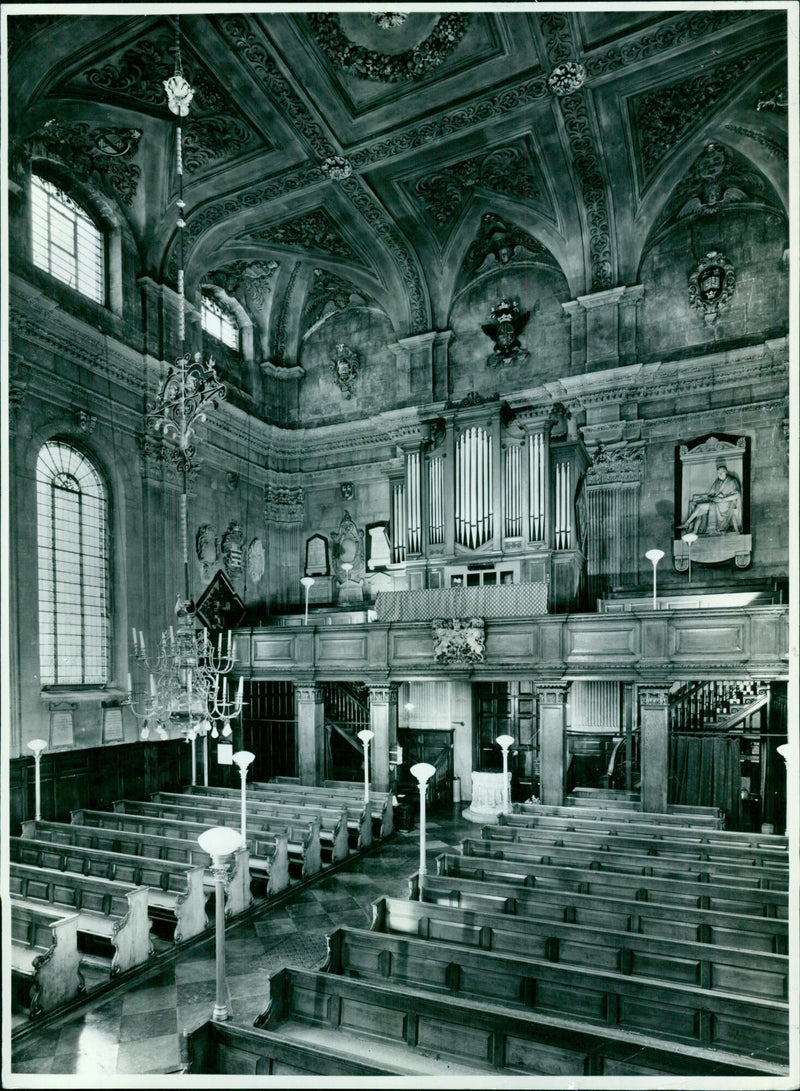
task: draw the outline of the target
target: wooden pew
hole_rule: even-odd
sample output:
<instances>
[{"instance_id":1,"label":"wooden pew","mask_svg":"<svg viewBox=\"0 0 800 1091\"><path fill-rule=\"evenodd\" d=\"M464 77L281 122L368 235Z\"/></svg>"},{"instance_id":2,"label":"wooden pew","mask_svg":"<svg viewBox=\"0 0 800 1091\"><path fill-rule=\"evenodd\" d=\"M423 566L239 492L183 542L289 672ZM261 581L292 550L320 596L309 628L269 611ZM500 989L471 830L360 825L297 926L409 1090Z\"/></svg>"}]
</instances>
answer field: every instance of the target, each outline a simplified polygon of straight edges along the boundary
<instances>
[{"instance_id":1,"label":"wooden pew","mask_svg":"<svg viewBox=\"0 0 800 1091\"><path fill-rule=\"evenodd\" d=\"M788 954L788 926L785 920L767 917L682 906L677 916L673 905L639 901L618 896L586 894L540 887L532 888L519 883L460 878L428 874L424 879L421 900L478 911L501 912L525 916L547 916L551 919L664 938L735 947L745 950ZM409 898L420 899L419 876L412 876L409 881Z\"/></svg>"},{"instance_id":2,"label":"wooden pew","mask_svg":"<svg viewBox=\"0 0 800 1091\"><path fill-rule=\"evenodd\" d=\"M516 828L536 827L569 831L603 832L612 836L618 833L622 835L646 836L705 845L788 851L788 843L784 836L697 828L688 826L670 827L639 820L642 816L622 824L604 817L587 818L584 812L569 808L569 815L548 815L535 808L523 812L501 814L498 819L499 824L512 826Z\"/></svg>"},{"instance_id":3,"label":"wooden pew","mask_svg":"<svg viewBox=\"0 0 800 1091\"><path fill-rule=\"evenodd\" d=\"M363 803L363 783L335 781L325 781L322 787L316 786L301 785L296 778L278 776L267 782L254 782L257 789L273 792L294 792L297 799L310 797L315 801L332 801L350 804ZM370 791L370 804L373 823L373 836L378 837L387 837L394 831L393 816L393 793Z\"/></svg>"},{"instance_id":4,"label":"wooden pew","mask_svg":"<svg viewBox=\"0 0 800 1091\"><path fill-rule=\"evenodd\" d=\"M330 960L325 968L330 973L389 982L399 987L422 988L485 1003L566 1016L603 1026L618 1027L669 1039L738 1053L742 1045L742 1026L747 1026L747 1050L756 1058L789 1063L789 1005L783 1001L708 990L691 986L650 980L588 967L565 967L545 959L523 958L433 941L342 926L329 937Z\"/></svg>"},{"instance_id":5,"label":"wooden pew","mask_svg":"<svg viewBox=\"0 0 800 1091\"><path fill-rule=\"evenodd\" d=\"M148 887L101 879L11 862L9 866L9 889L12 896L20 900L45 903L71 914L77 912L79 945L82 951L82 961L107 969L111 976L145 962L152 953L148 912Z\"/></svg>"},{"instance_id":6,"label":"wooden pew","mask_svg":"<svg viewBox=\"0 0 800 1091\"><path fill-rule=\"evenodd\" d=\"M560 847L544 846L529 842L500 842L490 838L486 840L468 838L463 840L460 847L462 855L510 860L529 860L535 863L559 865L666 878L689 879L693 881L740 885L764 889L788 890L788 869L777 869L695 860L678 857L670 859L656 858L645 853L603 851L592 848L566 846Z\"/></svg>"},{"instance_id":7,"label":"wooden pew","mask_svg":"<svg viewBox=\"0 0 800 1091\"><path fill-rule=\"evenodd\" d=\"M355 1076L404 1075L402 1071L390 1066L372 1064L329 1048L319 1048L303 1043L294 1043L268 1031L209 1020L196 1028L183 1032L181 1045L182 1075L219 1074L223 1076L247 1076L304 1075L338 1077Z\"/></svg>"},{"instance_id":8,"label":"wooden pew","mask_svg":"<svg viewBox=\"0 0 800 1091\"><path fill-rule=\"evenodd\" d=\"M79 915L42 905L11 898L10 903L11 925L11 960L12 978L19 989L18 995L23 1006L28 1007L32 1018L53 1010L84 992L85 984L80 968L81 957L77 942Z\"/></svg>"},{"instance_id":9,"label":"wooden pew","mask_svg":"<svg viewBox=\"0 0 800 1091\"><path fill-rule=\"evenodd\" d=\"M56 844L48 840L11 837L9 841L9 856L12 861L113 880L120 880L136 886L148 886L148 913L154 921L169 923L174 943L199 935L207 926L204 889L204 867L163 860L151 860L138 856L66 844Z\"/></svg>"},{"instance_id":10,"label":"wooden pew","mask_svg":"<svg viewBox=\"0 0 800 1091\"><path fill-rule=\"evenodd\" d=\"M574 793L565 797L565 806L583 809L614 810L624 811L628 813L643 813L641 801L637 800L620 798L606 798L602 796L588 796ZM721 808L680 804L669 804L666 813L670 815L684 815L690 822L695 816L712 820L723 824L719 827L724 828L724 815Z\"/></svg>"},{"instance_id":11,"label":"wooden pew","mask_svg":"<svg viewBox=\"0 0 800 1091\"><path fill-rule=\"evenodd\" d=\"M284 1041L311 1050L346 1052L347 1057L372 1061L377 1054L382 1064L409 1075L450 1076L500 1073L516 1076L704 1076L733 1077L745 1075L786 1074L785 1066L747 1054L706 1048L687 1042L654 1041L653 1034L630 1031L608 1023L599 1027L554 1013L531 1013L521 1008L501 1010L495 1005L467 1001L452 991L447 997L412 986L395 987L389 980L367 981L330 973L285 969L270 978L270 1007L254 1024ZM252 1072L255 1058L248 1050L259 1046L250 1040L242 1071Z\"/></svg>"},{"instance_id":12,"label":"wooden pew","mask_svg":"<svg viewBox=\"0 0 800 1091\"><path fill-rule=\"evenodd\" d=\"M504 860L463 856L445 853L437 857L437 873L457 877L473 877L495 879L501 882L517 882L537 888L571 890L578 893L594 893L671 905L709 908L726 912L777 917L785 921L788 917L788 892L721 884L632 875L598 869L587 871L566 866L537 864L529 861Z\"/></svg>"},{"instance_id":13,"label":"wooden pew","mask_svg":"<svg viewBox=\"0 0 800 1091\"><path fill-rule=\"evenodd\" d=\"M252 822L248 822L248 844L259 835L282 834L286 836L289 860L297 866L302 878L307 878L319 872L322 866L319 820L313 818L288 822L272 819L266 816L254 816ZM131 814L152 819L163 818L199 824L207 828L217 826L240 828L240 809L224 809L215 805L204 807L191 803L172 804L122 799L113 802L114 812Z\"/></svg>"},{"instance_id":14,"label":"wooden pew","mask_svg":"<svg viewBox=\"0 0 800 1091\"><path fill-rule=\"evenodd\" d=\"M117 843L125 849L131 846L135 837L147 849L156 846L165 853L163 858L178 859L189 849L192 861L202 861L207 870L204 886L213 891L215 884L210 872L210 859L198 846L197 837L207 829L207 825L155 819L119 813L79 809L71 813L71 823L85 833L77 835L77 843L88 843L90 847L104 847L109 843L103 835L108 834L113 837L112 844ZM252 905L251 882L251 870L257 876L265 873L269 863L269 855L257 856L255 865L249 849L243 848L231 855L231 877L226 890L226 915L236 915ZM248 847L263 848L267 853L276 851L275 843L271 841L262 846L248 837ZM258 871L258 861L265 861L265 872Z\"/></svg>"},{"instance_id":15,"label":"wooden pew","mask_svg":"<svg viewBox=\"0 0 800 1091\"><path fill-rule=\"evenodd\" d=\"M675 940L658 939L653 936L566 923L542 916L514 916L500 912L468 910L424 902L384 897L373 904L372 930L468 945L480 949L544 959L566 965L587 966L711 989L782 1000L788 999L788 956Z\"/></svg>"},{"instance_id":16,"label":"wooden pew","mask_svg":"<svg viewBox=\"0 0 800 1091\"><path fill-rule=\"evenodd\" d=\"M248 784L247 789L247 803L252 800L282 808L295 809L299 806L310 809L312 814L315 810L333 814L345 811L350 840L349 847L356 851L371 846L373 839L371 816L362 800L355 802L327 803L323 800L318 804L311 803L310 797L303 796L299 799L292 799L284 802L284 793L267 792ZM185 787L184 794L217 796L232 799L239 798L240 789L223 787L209 787L193 785Z\"/></svg>"},{"instance_id":17,"label":"wooden pew","mask_svg":"<svg viewBox=\"0 0 800 1091\"><path fill-rule=\"evenodd\" d=\"M332 863L346 858L349 852L349 840L346 809L279 804L259 799L251 790L247 795L246 802L248 825L262 817L273 818L291 823L314 819L319 819L321 846L325 847ZM189 805L204 809L217 807L226 812L234 810L241 814L240 799L239 795L218 794L216 790L194 787L180 794L162 791L151 794L150 801L181 805ZM227 793L228 789L219 789L223 793Z\"/></svg>"},{"instance_id":18,"label":"wooden pew","mask_svg":"<svg viewBox=\"0 0 800 1091\"><path fill-rule=\"evenodd\" d=\"M607 833L601 830L551 830L538 825L527 827L503 825L483 826L480 833L484 840L511 843L592 848L599 851L630 852L665 859L680 858L721 863L735 863L740 866L763 867L788 874L789 858L786 850L700 844L673 836L659 837L639 836L617 831Z\"/></svg>"},{"instance_id":19,"label":"wooden pew","mask_svg":"<svg viewBox=\"0 0 800 1091\"><path fill-rule=\"evenodd\" d=\"M584 821L598 820L605 822L649 824L665 827L687 827L699 829L723 830L724 818L721 814L686 814L680 813L646 812L639 810L628 810L610 807L595 807L591 804L586 807L517 803L513 805L513 813L522 815L529 814L557 817L578 818Z\"/></svg>"}]
</instances>

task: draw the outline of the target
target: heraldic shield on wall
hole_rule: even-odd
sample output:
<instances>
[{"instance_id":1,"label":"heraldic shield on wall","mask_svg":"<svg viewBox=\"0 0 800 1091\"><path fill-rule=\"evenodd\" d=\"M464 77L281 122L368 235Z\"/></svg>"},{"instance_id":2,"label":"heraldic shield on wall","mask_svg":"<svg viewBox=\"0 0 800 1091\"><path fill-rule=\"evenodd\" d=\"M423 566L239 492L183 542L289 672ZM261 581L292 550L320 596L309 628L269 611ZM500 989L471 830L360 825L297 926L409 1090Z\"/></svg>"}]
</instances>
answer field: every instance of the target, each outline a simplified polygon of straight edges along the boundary
<instances>
[{"instance_id":1,"label":"heraldic shield on wall","mask_svg":"<svg viewBox=\"0 0 800 1091\"><path fill-rule=\"evenodd\" d=\"M677 572L688 571L690 557L692 564L716 564L733 559L738 568L747 568L751 562L752 540L749 530L749 437L712 434L699 438L679 447L676 453L675 538L673 542L673 560Z\"/></svg>"},{"instance_id":2,"label":"heraldic shield on wall","mask_svg":"<svg viewBox=\"0 0 800 1091\"><path fill-rule=\"evenodd\" d=\"M434 662L444 664L471 664L483 662L485 658L485 624L483 618L456 619L437 619L431 622L434 642Z\"/></svg>"}]
</instances>

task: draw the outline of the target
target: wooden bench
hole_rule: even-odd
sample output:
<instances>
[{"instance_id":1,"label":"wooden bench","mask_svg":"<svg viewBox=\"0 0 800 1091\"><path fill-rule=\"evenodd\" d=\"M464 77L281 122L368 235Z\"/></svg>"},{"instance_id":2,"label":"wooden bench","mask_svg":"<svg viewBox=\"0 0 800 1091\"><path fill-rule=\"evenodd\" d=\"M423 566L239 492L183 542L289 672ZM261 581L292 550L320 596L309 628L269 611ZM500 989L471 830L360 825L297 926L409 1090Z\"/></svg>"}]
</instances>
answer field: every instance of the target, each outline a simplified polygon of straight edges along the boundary
<instances>
[{"instance_id":1,"label":"wooden bench","mask_svg":"<svg viewBox=\"0 0 800 1091\"><path fill-rule=\"evenodd\" d=\"M254 786L261 790L276 792L290 791L296 793L295 798L310 798L315 801L340 802L350 805L360 804L364 806L364 791L362 782L325 781L322 786L301 785L297 778L277 776L268 782L255 782ZM373 835L379 838L388 836L394 831L393 814L393 793L370 791L370 805L373 824Z\"/></svg>"},{"instance_id":2,"label":"wooden bench","mask_svg":"<svg viewBox=\"0 0 800 1091\"><path fill-rule=\"evenodd\" d=\"M665 878L690 879L694 881L748 886L763 889L788 890L788 869L755 868L747 864L740 866L730 862L722 863L695 860L678 857L670 859L656 858L645 853L604 851L590 847L544 846L531 842L502 842L490 838L486 840L467 838L459 846L463 855L496 858L508 860L529 860L535 863L563 865Z\"/></svg>"},{"instance_id":3,"label":"wooden bench","mask_svg":"<svg viewBox=\"0 0 800 1091\"><path fill-rule=\"evenodd\" d=\"M788 957L679 940L666 940L634 933L613 931L603 927L569 924L542 916L513 916L496 911L476 911L416 901L384 897L373 904L372 930L469 945L480 949L538 958L567 965L587 966L711 989L782 1000L788 999Z\"/></svg>"},{"instance_id":4,"label":"wooden bench","mask_svg":"<svg viewBox=\"0 0 800 1091\"><path fill-rule=\"evenodd\" d=\"M50 1011L71 1000L85 991L85 983L80 970L81 957L77 941L79 917L77 913L67 913L61 910L12 898L10 902L11 928L11 968L17 998L33 1018Z\"/></svg>"},{"instance_id":5,"label":"wooden bench","mask_svg":"<svg viewBox=\"0 0 800 1091\"><path fill-rule=\"evenodd\" d=\"M316 810L322 814L337 814L344 810L349 836L349 847L355 851L368 847L372 844L373 839L371 815L363 801L357 802L325 803L323 799L319 804L312 803L310 797L284 800L284 793L267 792L248 784L247 791L247 802L255 801L279 808L295 809L299 807L307 808L312 815ZM239 797L241 791L235 788L217 787L204 787L193 785L185 789L186 794L223 797L231 799Z\"/></svg>"},{"instance_id":6,"label":"wooden bench","mask_svg":"<svg viewBox=\"0 0 800 1091\"><path fill-rule=\"evenodd\" d=\"M11 837L9 841L11 861L113 880L120 880L136 886L148 886L148 912L154 922L166 921L170 927L171 938L177 943L201 933L207 926L204 890L204 867L163 860L150 860L144 857L67 844L56 844L49 840Z\"/></svg>"},{"instance_id":7,"label":"wooden bench","mask_svg":"<svg viewBox=\"0 0 800 1091\"><path fill-rule=\"evenodd\" d=\"M600 851L633 852L664 859L680 858L723 863L735 863L740 866L766 867L788 873L789 858L786 849L755 849L739 846L723 846L700 844L674 836L654 837L632 835L627 832L605 832L601 830L573 830L567 831L551 830L537 825L528 827L494 825L481 828L482 839L498 842L529 843L541 845L595 848Z\"/></svg>"},{"instance_id":8,"label":"wooden bench","mask_svg":"<svg viewBox=\"0 0 800 1091\"><path fill-rule=\"evenodd\" d=\"M197 837L207 829L207 825L155 819L119 813L82 809L71 812L71 822L84 833L79 834L77 843L87 843L92 847L105 847L108 843L105 834L113 836L112 845L116 843L124 849L140 838L143 847L157 848L169 859L185 858L187 847L191 854L191 861L202 862L206 869L204 884L207 890L215 890L215 883L210 871L210 859L198 846ZM249 848L244 847L231 855L230 878L226 886L226 915L236 915L252 905L251 870L256 876L265 875L269 866L269 855L258 856L254 864ZM267 853L277 851L275 843L271 841L259 846ZM259 864L264 861L264 871L259 871ZM288 875L288 861L285 869Z\"/></svg>"},{"instance_id":9,"label":"wooden bench","mask_svg":"<svg viewBox=\"0 0 800 1091\"><path fill-rule=\"evenodd\" d=\"M565 967L544 959L522 958L435 941L342 926L330 936L327 972L392 983L399 987L422 988L485 1003L573 1017L601 1026L618 1027L669 1039L738 1053L742 1045L742 1026L747 1026L747 1051L759 1059L789 1063L789 1006L783 1001L708 990L692 986L652 981L588 967Z\"/></svg>"},{"instance_id":10,"label":"wooden bench","mask_svg":"<svg viewBox=\"0 0 800 1091\"><path fill-rule=\"evenodd\" d=\"M347 858L349 852L349 835L345 808L333 808L280 804L260 799L252 792L248 792L246 800L247 824L257 823L260 817L273 818L287 822L300 822L317 819L320 824L320 843L331 863ZM183 793L158 792L151 795L151 801L182 805L186 804L202 808L217 807L228 813L234 809L241 815L240 796L224 794L217 794L217 790L194 787ZM223 793L227 793L228 789L219 789Z\"/></svg>"},{"instance_id":11,"label":"wooden bench","mask_svg":"<svg viewBox=\"0 0 800 1091\"><path fill-rule=\"evenodd\" d=\"M682 906L678 916L673 905L639 901L607 894L595 895L538 887L534 889L518 883L428 875L424 879L421 900L468 909L538 917L546 915L551 919L662 938L735 947L744 950L788 954L788 926L786 921L773 918ZM419 877L414 875L409 879L409 898L420 899Z\"/></svg>"},{"instance_id":12,"label":"wooden bench","mask_svg":"<svg viewBox=\"0 0 800 1091\"><path fill-rule=\"evenodd\" d=\"M183 1032L181 1044L182 1073L186 1075L219 1074L223 1076L273 1076L277 1075L350 1076L403 1075L401 1071L384 1065L378 1066L330 1049L291 1042L272 1032L209 1020L193 1030Z\"/></svg>"},{"instance_id":13,"label":"wooden bench","mask_svg":"<svg viewBox=\"0 0 800 1091\"><path fill-rule=\"evenodd\" d=\"M285 969L270 978L270 1007L254 1024L287 1043L311 1050L344 1052L354 1060L375 1060L407 1075L464 1076L465 1085L474 1074L528 1076L727 1076L787 1074L786 1067L742 1053L703 1048L691 1043L654 1042L653 1036L606 1025L600 1028L564 1016L498 1008L494 1005L469 1001L453 993L445 997L410 986L397 987L388 981L365 981L330 973ZM242 1059L243 1071L252 1072L254 1057L250 1054ZM247 1047L259 1048L252 1039Z\"/></svg>"},{"instance_id":14,"label":"wooden bench","mask_svg":"<svg viewBox=\"0 0 800 1091\"><path fill-rule=\"evenodd\" d=\"M689 814L664 812L645 812L641 810L628 810L610 807L595 807L591 804L581 807L571 806L518 803L513 805L513 812L520 815L530 814L556 817L579 818L584 821L598 820L606 822L650 824L665 827L673 826L715 830L723 830L724 818L721 814Z\"/></svg>"},{"instance_id":15,"label":"wooden bench","mask_svg":"<svg viewBox=\"0 0 800 1091\"><path fill-rule=\"evenodd\" d=\"M604 817L587 818L584 812L569 808L569 815L548 815L535 808L523 812L501 814L498 819L499 824L512 826L516 828L537 827L579 832L586 831L602 832L612 835L660 837L671 841L675 839L700 845L706 845L788 851L788 840L782 836L697 828L685 826L677 827L668 827L639 820L626 822L622 824Z\"/></svg>"},{"instance_id":16,"label":"wooden bench","mask_svg":"<svg viewBox=\"0 0 800 1091\"><path fill-rule=\"evenodd\" d=\"M286 835L290 865L294 864L302 878L307 878L319 872L322 867L320 825L317 819L294 820L289 822L260 815L248 823L248 845L261 834ZM137 815L143 817L173 819L202 825L206 828L218 826L224 826L239 829L241 817L239 808L224 809L216 805L202 807L192 803L172 804L122 799L113 802L115 812ZM254 845L252 855L259 856Z\"/></svg>"},{"instance_id":17,"label":"wooden bench","mask_svg":"<svg viewBox=\"0 0 800 1091\"><path fill-rule=\"evenodd\" d=\"M725 912L776 917L785 921L788 917L788 892L738 886L625 874L600 869L586 870L565 866L538 864L524 860L503 860L463 856L445 853L437 857L437 873L451 876L495 879L502 882L517 882L537 888L571 890L575 892L633 898L638 901L653 901L664 904L714 909Z\"/></svg>"},{"instance_id":18,"label":"wooden bench","mask_svg":"<svg viewBox=\"0 0 800 1091\"><path fill-rule=\"evenodd\" d=\"M12 896L20 900L44 903L65 911L78 914L78 938L83 962L108 969L111 976L146 962L152 952L148 911L148 887L101 879L11 862L9 866L9 889Z\"/></svg>"}]
</instances>

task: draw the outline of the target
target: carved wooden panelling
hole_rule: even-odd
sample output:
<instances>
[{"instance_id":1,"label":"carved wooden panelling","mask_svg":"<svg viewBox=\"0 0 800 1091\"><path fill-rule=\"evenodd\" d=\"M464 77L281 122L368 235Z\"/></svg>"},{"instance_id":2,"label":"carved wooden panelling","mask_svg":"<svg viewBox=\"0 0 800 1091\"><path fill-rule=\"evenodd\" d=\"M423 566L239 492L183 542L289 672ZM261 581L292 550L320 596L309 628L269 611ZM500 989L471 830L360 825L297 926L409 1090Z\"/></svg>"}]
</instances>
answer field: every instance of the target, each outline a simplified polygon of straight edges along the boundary
<instances>
[{"instance_id":1,"label":"carved wooden panelling","mask_svg":"<svg viewBox=\"0 0 800 1091\"><path fill-rule=\"evenodd\" d=\"M367 640L366 633L348 634L334 631L329 633L322 633L318 634L317 659L319 663L341 662L351 666L367 662Z\"/></svg>"},{"instance_id":2,"label":"carved wooden panelling","mask_svg":"<svg viewBox=\"0 0 800 1091\"><path fill-rule=\"evenodd\" d=\"M744 624L740 621L733 621L729 624L717 625L703 624L702 618L689 623L676 622L673 627L674 657L687 656L707 658L715 660L744 654L745 648Z\"/></svg>"},{"instance_id":3,"label":"carved wooden panelling","mask_svg":"<svg viewBox=\"0 0 800 1091\"><path fill-rule=\"evenodd\" d=\"M516 627L505 631L492 629L491 636L487 641L487 660L492 663L502 663L523 658L529 660L539 658L538 646L539 642L537 628L526 628Z\"/></svg>"},{"instance_id":4,"label":"carved wooden panelling","mask_svg":"<svg viewBox=\"0 0 800 1091\"><path fill-rule=\"evenodd\" d=\"M274 635L260 634L254 636L252 640L252 663L254 667L259 664L290 663L295 663L294 646L295 642L294 635Z\"/></svg>"}]
</instances>

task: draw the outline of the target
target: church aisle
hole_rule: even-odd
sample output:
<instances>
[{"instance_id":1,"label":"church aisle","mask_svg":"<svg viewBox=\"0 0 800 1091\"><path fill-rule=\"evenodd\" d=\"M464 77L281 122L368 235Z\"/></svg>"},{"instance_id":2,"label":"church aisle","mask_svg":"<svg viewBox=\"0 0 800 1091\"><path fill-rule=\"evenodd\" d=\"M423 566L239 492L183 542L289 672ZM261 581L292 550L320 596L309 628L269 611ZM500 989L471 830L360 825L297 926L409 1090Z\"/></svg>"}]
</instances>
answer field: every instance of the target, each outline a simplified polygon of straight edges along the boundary
<instances>
[{"instance_id":1,"label":"church aisle","mask_svg":"<svg viewBox=\"0 0 800 1091\"><path fill-rule=\"evenodd\" d=\"M180 1034L210 1017L215 995L214 936L201 946L177 955L174 962L147 980L108 995L49 1026L30 1034L13 1049L12 1072L22 1074L76 1075L98 1080L128 1074L177 1074L180 1070ZM419 830L400 831L378 850L294 894L278 906L229 928L226 935L226 967L234 1022L248 1026L268 1006L270 976L283 966L311 969L319 965L326 955L326 936L342 924L365 928L371 921L371 904L382 895L407 898L408 879L418 868ZM461 805L450 814L445 810L428 820L428 865L431 870L437 853L456 850L462 838L475 834L476 827L461 819Z\"/></svg>"}]
</instances>

